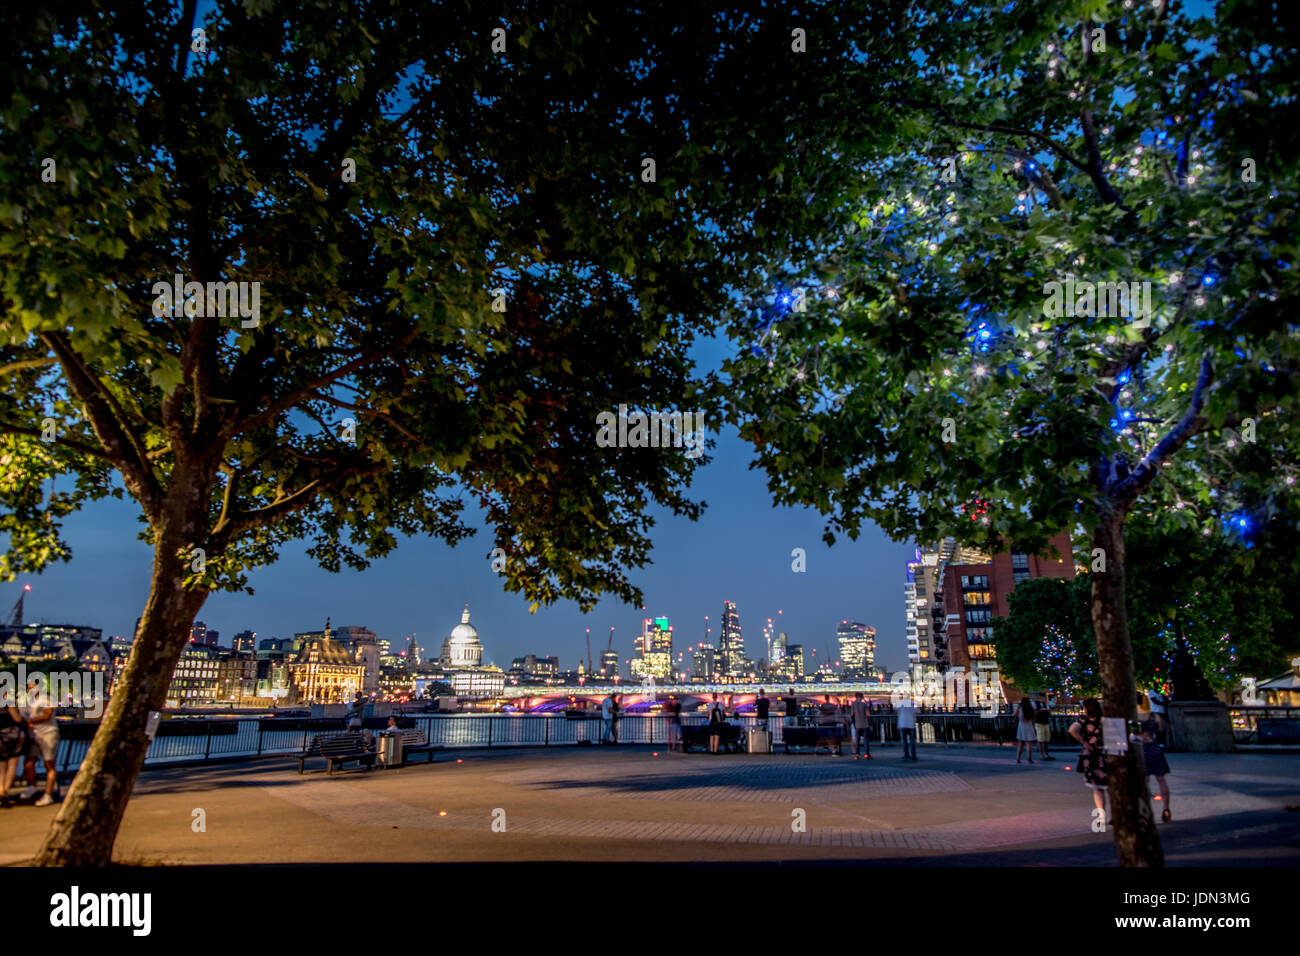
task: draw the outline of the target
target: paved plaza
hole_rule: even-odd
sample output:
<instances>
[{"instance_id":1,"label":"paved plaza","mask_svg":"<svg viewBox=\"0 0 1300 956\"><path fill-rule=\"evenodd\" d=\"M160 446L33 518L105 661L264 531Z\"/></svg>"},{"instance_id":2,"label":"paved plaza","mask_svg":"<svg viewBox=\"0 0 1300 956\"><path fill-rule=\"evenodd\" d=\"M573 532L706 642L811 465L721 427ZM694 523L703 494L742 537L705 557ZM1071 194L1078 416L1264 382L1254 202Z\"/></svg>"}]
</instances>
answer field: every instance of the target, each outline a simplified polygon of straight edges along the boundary
<instances>
[{"instance_id":1,"label":"paved plaza","mask_svg":"<svg viewBox=\"0 0 1300 956\"><path fill-rule=\"evenodd\" d=\"M919 762L904 762L897 747L878 748L872 761L822 754L723 755L681 754L641 747L442 752L437 762L388 771L297 774L295 761L275 759L149 770L140 779L117 840L117 860L126 863L209 864L496 861L854 861L924 865L1113 865L1112 835L1092 832L1092 801L1065 752L1053 763L1016 766L1011 748L969 746L923 749ZM1300 813L1285 807L1300 805L1300 754L1170 755L1173 822L1160 827L1172 865L1295 865L1300 862ZM19 863L33 855L57 807L0 810L0 863ZM206 830L192 829L201 808Z\"/></svg>"}]
</instances>

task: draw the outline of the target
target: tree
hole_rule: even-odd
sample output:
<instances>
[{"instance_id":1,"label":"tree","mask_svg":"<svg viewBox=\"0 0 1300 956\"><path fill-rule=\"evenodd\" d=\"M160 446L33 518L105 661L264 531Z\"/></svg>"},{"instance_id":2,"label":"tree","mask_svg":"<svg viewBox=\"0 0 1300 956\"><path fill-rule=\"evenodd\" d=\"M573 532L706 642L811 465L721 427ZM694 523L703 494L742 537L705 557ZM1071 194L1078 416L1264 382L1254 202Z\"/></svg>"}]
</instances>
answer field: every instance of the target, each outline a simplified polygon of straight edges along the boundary
<instances>
[{"instance_id":1,"label":"tree","mask_svg":"<svg viewBox=\"0 0 1300 956\"><path fill-rule=\"evenodd\" d=\"M1090 617L1090 580L1083 574L1070 579L1046 578L1029 579L1017 585L1008 597L1009 613L1008 618L994 618L993 630L999 670L1017 686L1027 689L1049 689L1067 697L1096 693L1100 686L1095 644Z\"/></svg>"},{"instance_id":2,"label":"tree","mask_svg":"<svg viewBox=\"0 0 1300 956\"><path fill-rule=\"evenodd\" d=\"M1300 344L1294 324L1298 105L1291 93L1296 64L1293 29L1270 4L1234 1L1198 18L1164 3L1108 8L1062 1L990 8L925 3L907 23L906 55L889 54L904 38L887 32L861 40L874 72L845 76L841 109L855 100L896 104L905 138L889 152L847 143L835 155L862 173L819 249L766 276L730 329L746 350L725 368L730 417L753 444L777 502L813 505L829 516L827 535L854 534L869 519L897 538L955 536L992 547L1005 540L1031 553L1044 547L1051 533L1079 528L1090 538L1091 608L1106 716L1133 718L1136 681L1127 614L1125 524L1131 514L1150 511L1169 527L1193 536L1231 512L1215 495L1207 461L1229 453L1241 482L1274 503L1294 501ZM1117 855L1122 865L1162 865L1163 857L1137 751L1110 761ZM801 286L811 290L801 312L770 293ZM1180 512L1162 510L1177 489L1193 491Z\"/></svg>"},{"instance_id":3,"label":"tree","mask_svg":"<svg viewBox=\"0 0 1300 956\"><path fill-rule=\"evenodd\" d=\"M401 535L432 534L454 544L471 531L459 518L463 494L478 500L504 557L503 585L539 604L570 597L588 609L603 592L641 603L626 571L647 562L651 504L694 518L701 507L683 493L702 457L598 448L596 415L613 407L688 408L698 401L687 349L725 305L728 287L796 242L826 207L773 184L772 171L809 143L778 135L720 139L714 122L763 129L792 114L816 134L816 99L834 84L837 70L825 58L793 71L788 26L759 23L740 8L662 9L655 4L597 15L530 2L505 5L319 0L307 6L221 0L196 21L196 2L6 6L0 24L18 48L2 69L0 206L0 529L9 537L0 572L5 579L70 557L59 520L92 499L132 496L154 555L148 600L118 689L37 860L44 864L105 864L146 749L146 715L160 707L191 623L210 591L247 589L249 572L301 537L324 568L359 567L394 550ZM809 12L810 26L838 16Z\"/></svg>"}]
</instances>

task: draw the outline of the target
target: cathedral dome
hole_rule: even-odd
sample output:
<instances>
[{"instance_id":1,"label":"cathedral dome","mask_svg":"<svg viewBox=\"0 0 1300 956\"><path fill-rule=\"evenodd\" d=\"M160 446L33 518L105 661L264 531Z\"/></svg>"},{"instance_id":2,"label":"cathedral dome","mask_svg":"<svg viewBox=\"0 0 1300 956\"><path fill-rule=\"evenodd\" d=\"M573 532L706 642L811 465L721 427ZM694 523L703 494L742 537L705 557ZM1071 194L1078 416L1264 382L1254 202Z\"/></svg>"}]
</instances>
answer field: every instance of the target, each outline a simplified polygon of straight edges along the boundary
<instances>
[{"instance_id":1,"label":"cathedral dome","mask_svg":"<svg viewBox=\"0 0 1300 956\"><path fill-rule=\"evenodd\" d=\"M470 614L467 603L462 614L461 622L453 628L443 644L440 661L444 666L455 667L476 667L481 665L483 656L483 647L477 631L469 622Z\"/></svg>"}]
</instances>

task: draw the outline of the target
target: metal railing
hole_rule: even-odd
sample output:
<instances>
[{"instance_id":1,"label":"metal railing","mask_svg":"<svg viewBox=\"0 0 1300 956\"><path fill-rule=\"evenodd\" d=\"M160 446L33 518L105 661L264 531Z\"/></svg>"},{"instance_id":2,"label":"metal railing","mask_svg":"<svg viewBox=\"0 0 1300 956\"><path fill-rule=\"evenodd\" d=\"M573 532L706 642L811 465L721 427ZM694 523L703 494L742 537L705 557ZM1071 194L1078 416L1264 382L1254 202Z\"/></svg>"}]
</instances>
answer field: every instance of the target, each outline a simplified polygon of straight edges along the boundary
<instances>
[{"instance_id":1,"label":"metal railing","mask_svg":"<svg viewBox=\"0 0 1300 956\"><path fill-rule=\"evenodd\" d=\"M156 767L175 763L296 754L305 750L313 735L345 731L344 718L176 718L163 721L146 754L145 766ZM430 743L450 749L583 746L600 744L606 727L599 716L578 717L526 714L419 714L398 717L402 727L422 729ZM982 716L977 713L917 713L918 740L924 744L1015 743L1015 715ZM616 722L619 744L668 745L671 717L656 715L625 715ZM61 740L55 764L60 772L74 772L83 761L98 723L92 721L60 722ZM872 716L871 741L879 745L900 742L895 713L877 713ZM1072 744L1066 732L1074 717L1052 715L1052 744ZM766 722L775 746L784 746L784 717L771 715ZM742 734L763 724L757 717L745 716L728 721L741 726ZM701 714L682 715L684 726L699 726L708 723ZM365 728L376 732L386 726L387 718L369 718ZM818 717L799 717L800 726L816 725Z\"/></svg>"}]
</instances>

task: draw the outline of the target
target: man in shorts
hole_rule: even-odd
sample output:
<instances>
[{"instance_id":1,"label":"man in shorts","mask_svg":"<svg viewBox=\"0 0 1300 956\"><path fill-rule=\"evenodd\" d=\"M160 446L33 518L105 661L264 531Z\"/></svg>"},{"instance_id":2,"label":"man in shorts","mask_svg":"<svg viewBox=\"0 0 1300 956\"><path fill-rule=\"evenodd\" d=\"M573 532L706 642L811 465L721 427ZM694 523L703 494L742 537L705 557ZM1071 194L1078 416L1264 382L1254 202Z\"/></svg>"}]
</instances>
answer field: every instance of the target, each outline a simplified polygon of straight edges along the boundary
<instances>
[{"instance_id":1,"label":"man in shorts","mask_svg":"<svg viewBox=\"0 0 1300 956\"><path fill-rule=\"evenodd\" d=\"M1034 720L1035 732L1041 759L1045 761L1053 761L1057 759L1049 754L1048 749L1051 737L1050 716L1050 710L1046 698L1035 711Z\"/></svg>"},{"instance_id":2,"label":"man in shorts","mask_svg":"<svg viewBox=\"0 0 1300 956\"><path fill-rule=\"evenodd\" d=\"M24 775L29 787L23 793L23 798L34 796L38 789L36 785L36 760L40 759L44 764L46 772L45 791L36 802L35 806L46 806L55 802L58 796L58 784L56 762L60 736L54 713L54 702L45 694L40 676L32 675L28 681L25 699L20 710L30 730L30 736L24 763Z\"/></svg>"}]
</instances>

